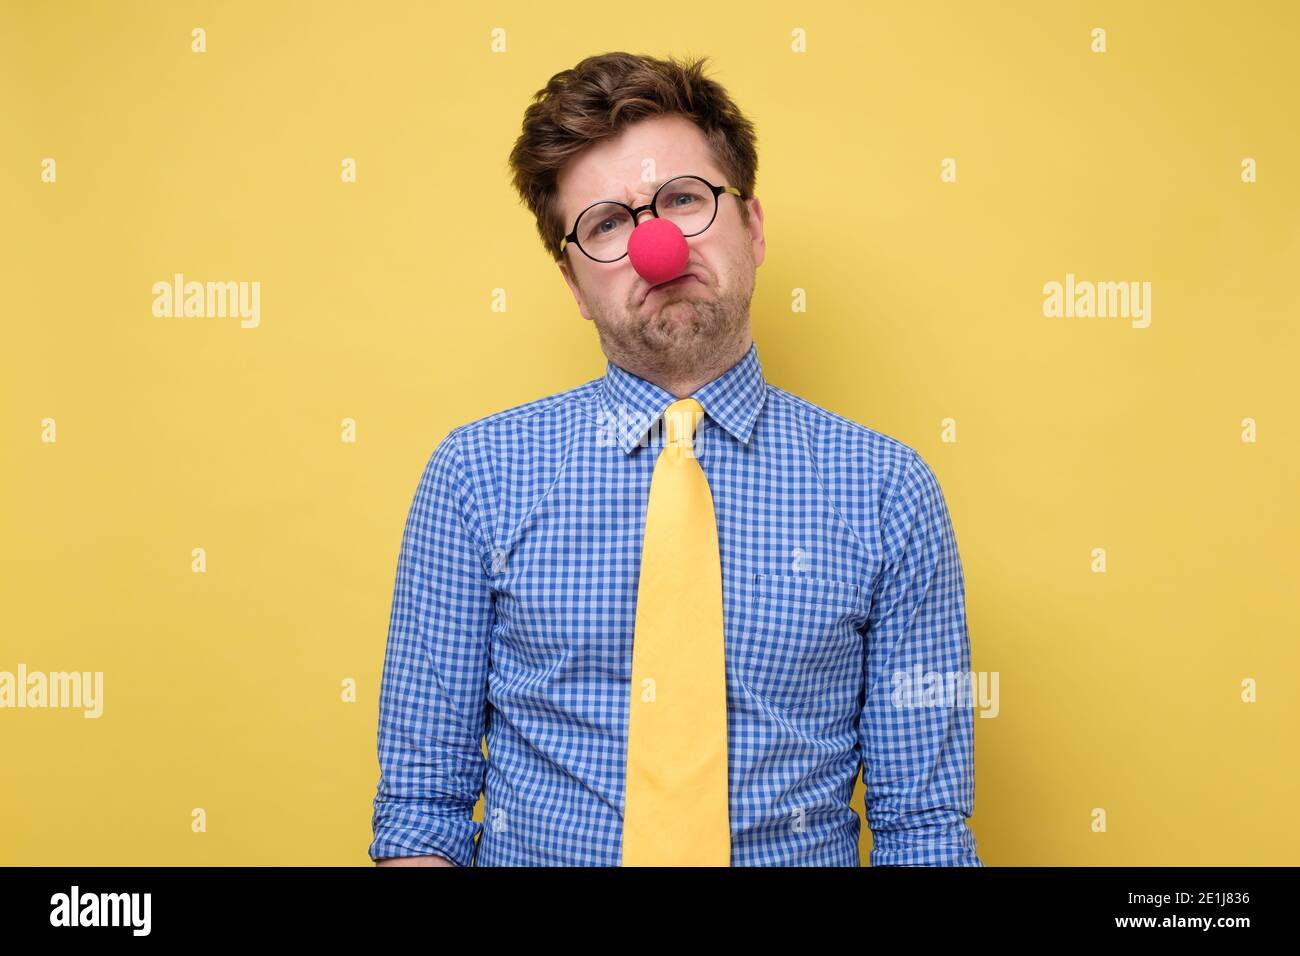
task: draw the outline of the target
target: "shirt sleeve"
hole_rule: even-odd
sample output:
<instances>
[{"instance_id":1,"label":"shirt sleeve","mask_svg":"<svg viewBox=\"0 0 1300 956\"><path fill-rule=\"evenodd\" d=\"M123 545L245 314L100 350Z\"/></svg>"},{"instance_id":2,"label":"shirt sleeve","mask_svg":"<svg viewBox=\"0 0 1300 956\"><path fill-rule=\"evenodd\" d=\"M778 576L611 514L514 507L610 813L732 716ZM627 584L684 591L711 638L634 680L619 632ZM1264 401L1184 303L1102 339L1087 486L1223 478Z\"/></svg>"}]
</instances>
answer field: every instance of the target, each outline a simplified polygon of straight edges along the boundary
<instances>
[{"instance_id":1,"label":"shirt sleeve","mask_svg":"<svg viewBox=\"0 0 1300 956\"><path fill-rule=\"evenodd\" d=\"M964 577L947 506L934 473L920 456L909 449L908 463L881 520L885 562L875 584L867 624L866 689L859 727L867 821L873 835L871 866L983 866L966 819L974 813L973 718L969 695L970 651L965 612Z\"/></svg>"},{"instance_id":2,"label":"shirt sleeve","mask_svg":"<svg viewBox=\"0 0 1300 956\"><path fill-rule=\"evenodd\" d=\"M494 619L493 599L488 576L490 549L486 544L454 429L433 451L417 487L404 529L398 561L379 699L378 752L381 773L373 806L371 859L438 854L461 866L470 866L481 825L471 817L482 790L486 766L482 751L489 642Z\"/></svg>"}]
</instances>

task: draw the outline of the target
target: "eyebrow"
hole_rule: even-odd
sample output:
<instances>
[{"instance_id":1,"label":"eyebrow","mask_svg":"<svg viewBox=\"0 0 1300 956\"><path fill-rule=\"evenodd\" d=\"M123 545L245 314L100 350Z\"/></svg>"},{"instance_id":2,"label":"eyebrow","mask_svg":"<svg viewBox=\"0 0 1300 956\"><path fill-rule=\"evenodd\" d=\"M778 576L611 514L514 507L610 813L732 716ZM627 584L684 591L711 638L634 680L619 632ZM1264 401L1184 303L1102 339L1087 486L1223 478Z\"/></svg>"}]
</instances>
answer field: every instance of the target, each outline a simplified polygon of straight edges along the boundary
<instances>
[{"instance_id":1,"label":"eyebrow","mask_svg":"<svg viewBox=\"0 0 1300 956\"><path fill-rule=\"evenodd\" d=\"M648 187L648 191L652 197L655 191L665 183L680 176L691 175L695 174L675 173L670 175L662 177L654 181L643 184ZM606 198L594 200L582 208L586 208L600 202L622 202L625 200L619 199L612 199Z\"/></svg>"},{"instance_id":2,"label":"eyebrow","mask_svg":"<svg viewBox=\"0 0 1300 956\"><path fill-rule=\"evenodd\" d=\"M682 175L689 175L687 174L671 174L673 175L666 176L647 184L651 187L651 193L665 183Z\"/></svg>"}]
</instances>

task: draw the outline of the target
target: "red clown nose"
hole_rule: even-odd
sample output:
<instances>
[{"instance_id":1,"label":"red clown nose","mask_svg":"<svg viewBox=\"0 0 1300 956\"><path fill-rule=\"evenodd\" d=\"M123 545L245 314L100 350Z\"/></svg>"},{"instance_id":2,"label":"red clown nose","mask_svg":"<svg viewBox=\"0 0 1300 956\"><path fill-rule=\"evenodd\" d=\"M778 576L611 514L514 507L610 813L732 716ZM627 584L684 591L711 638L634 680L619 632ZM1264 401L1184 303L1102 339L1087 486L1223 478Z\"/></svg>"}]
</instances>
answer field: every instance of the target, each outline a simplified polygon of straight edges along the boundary
<instances>
[{"instance_id":1,"label":"red clown nose","mask_svg":"<svg viewBox=\"0 0 1300 956\"><path fill-rule=\"evenodd\" d=\"M681 274L688 261L689 252L686 240L681 230L674 222L661 218L650 218L633 229L628 242L628 256L636 272L652 286L675 278Z\"/></svg>"}]
</instances>

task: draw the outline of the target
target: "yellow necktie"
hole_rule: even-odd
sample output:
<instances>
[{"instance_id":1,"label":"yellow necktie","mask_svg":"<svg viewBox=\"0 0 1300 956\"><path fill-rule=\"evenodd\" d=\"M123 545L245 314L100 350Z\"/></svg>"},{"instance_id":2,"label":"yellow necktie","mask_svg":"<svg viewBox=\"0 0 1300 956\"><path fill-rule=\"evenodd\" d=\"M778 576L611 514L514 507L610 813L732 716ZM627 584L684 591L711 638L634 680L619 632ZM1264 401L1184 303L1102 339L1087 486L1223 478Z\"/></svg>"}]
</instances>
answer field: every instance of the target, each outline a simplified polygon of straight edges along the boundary
<instances>
[{"instance_id":1,"label":"yellow necktie","mask_svg":"<svg viewBox=\"0 0 1300 956\"><path fill-rule=\"evenodd\" d=\"M623 866L730 866L730 841L726 691L721 568L714 506L709 484L691 445L703 408L697 400L685 397L668 406L663 424L665 443L655 463L647 508L636 611L630 701L622 855Z\"/></svg>"}]
</instances>

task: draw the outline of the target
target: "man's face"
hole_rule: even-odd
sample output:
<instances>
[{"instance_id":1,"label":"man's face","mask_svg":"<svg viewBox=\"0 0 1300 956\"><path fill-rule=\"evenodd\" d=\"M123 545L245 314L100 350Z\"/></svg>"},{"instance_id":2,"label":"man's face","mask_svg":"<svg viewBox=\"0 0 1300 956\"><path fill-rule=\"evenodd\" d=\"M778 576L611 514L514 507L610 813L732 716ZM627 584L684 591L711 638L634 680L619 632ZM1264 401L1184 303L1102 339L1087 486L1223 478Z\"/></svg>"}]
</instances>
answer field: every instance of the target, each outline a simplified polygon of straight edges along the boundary
<instances>
[{"instance_id":1,"label":"man's face","mask_svg":"<svg viewBox=\"0 0 1300 956\"><path fill-rule=\"evenodd\" d=\"M725 193L719 196L716 218L706 231L686 239L689 255L685 271L696 273L700 279L654 290L634 269L628 256L611 263L595 262L570 243L559 266L584 318L595 322L605 356L628 370L671 376L689 376L693 370L724 368L742 355L750 345L749 308L757 269L765 254L761 206L756 198L749 199L750 217L748 228L742 221L739 197ZM655 187L646 181L681 175L699 175L715 185L732 185L715 165L703 134L688 118L677 114L642 120L576 157L560 174L558 185L566 232L584 208L600 200L617 199L635 207L650 203ZM639 224L652 218L648 211L638 217Z\"/></svg>"}]
</instances>

